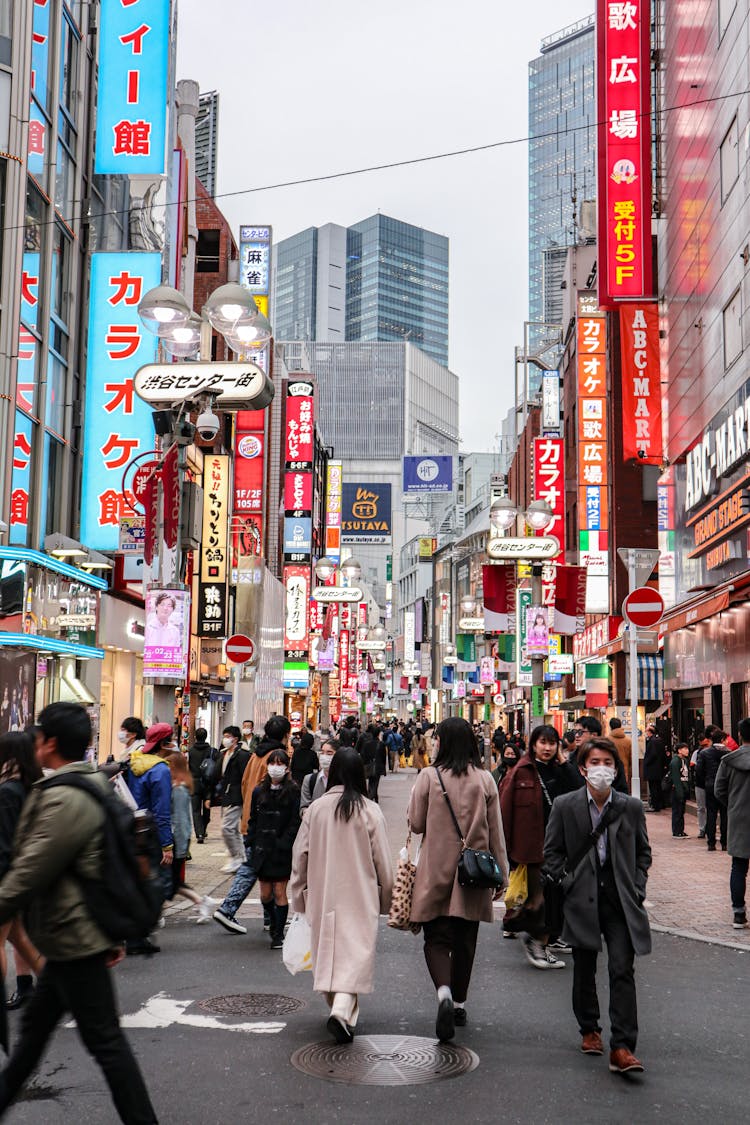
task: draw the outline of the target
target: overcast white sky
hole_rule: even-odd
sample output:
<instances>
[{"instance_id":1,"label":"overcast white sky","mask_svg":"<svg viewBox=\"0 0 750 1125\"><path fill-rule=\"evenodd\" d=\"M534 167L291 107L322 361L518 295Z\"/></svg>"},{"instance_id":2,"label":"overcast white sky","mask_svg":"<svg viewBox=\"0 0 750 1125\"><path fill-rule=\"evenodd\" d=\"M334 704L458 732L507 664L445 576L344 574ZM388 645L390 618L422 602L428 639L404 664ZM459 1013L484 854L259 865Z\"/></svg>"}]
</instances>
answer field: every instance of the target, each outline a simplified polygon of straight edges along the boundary
<instances>
[{"instance_id":1,"label":"overcast white sky","mask_svg":"<svg viewBox=\"0 0 750 1125\"><path fill-rule=\"evenodd\" d=\"M461 5L452 0L384 0L367 6L347 0L278 0L266 5L242 0L179 0L178 78L195 78L203 91L220 91L218 192L223 193L515 138L527 134L527 63L538 54L541 38L593 12L593 0L472 0ZM325 183L226 197L218 202L237 233L240 223L273 225L275 240L327 222L349 225L379 211L450 237L450 366L461 379L461 432L464 449L492 450L502 417L513 402L513 347L523 341L523 321L527 315L527 145L520 145Z\"/></svg>"}]
</instances>

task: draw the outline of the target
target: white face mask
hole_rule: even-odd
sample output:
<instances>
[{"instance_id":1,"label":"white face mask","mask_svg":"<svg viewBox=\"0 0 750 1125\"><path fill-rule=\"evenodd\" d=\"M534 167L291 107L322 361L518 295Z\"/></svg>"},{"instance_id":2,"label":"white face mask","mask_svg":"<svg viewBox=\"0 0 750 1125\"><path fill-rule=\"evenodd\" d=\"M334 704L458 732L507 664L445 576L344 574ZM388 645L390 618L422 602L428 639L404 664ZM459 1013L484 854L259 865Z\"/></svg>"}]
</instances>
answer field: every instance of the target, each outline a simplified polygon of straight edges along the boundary
<instances>
[{"instance_id":1,"label":"white face mask","mask_svg":"<svg viewBox=\"0 0 750 1125\"><path fill-rule=\"evenodd\" d=\"M119 743L124 743L127 741L128 733L123 730L119 730L117 736Z\"/></svg>"},{"instance_id":2,"label":"white face mask","mask_svg":"<svg viewBox=\"0 0 750 1125\"><path fill-rule=\"evenodd\" d=\"M250 728L243 728L243 736L247 737L251 737L252 735L252 729Z\"/></svg>"},{"instance_id":3,"label":"white face mask","mask_svg":"<svg viewBox=\"0 0 750 1125\"><path fill-rule=\"evenodd\" d=\"M273 782L277 782L283 779L287 771L285 766L281 764L276 764L267 766L269 776Z\"/></svg>"},{"instance_id":4,"label":"white face mask","mask_svg":"<svg viewBox=\"0 0 750 1125\"><path fill-rule=\"evenodd\" d=\"M595 765L588 768L586 774L586 779L590 786L598 792L603 792L612 787L616 774L616 770L612 767L601 765Z\"/></svg>"},{"instance_id":5,"label":"white face mask","mask_svg":"<svg viewBox=\"0 0 750 1125\"><path fill-rule=\"evenodd\" d=\"M319 756L319 763L320 767L324 772L328 770L333 759L333 755L325 754L320 753Z\"/></svg>"},{"instance_id":6,"label":"white face mask","mask_svg":"<svg viewBox=\"0 0 750 1125\"><path fill-rule=\"evenodd\" d=\"M234 744L234 739L229 736L222 738L222 745L226 748L231 748Z\"/></svg>"}]
</instances>

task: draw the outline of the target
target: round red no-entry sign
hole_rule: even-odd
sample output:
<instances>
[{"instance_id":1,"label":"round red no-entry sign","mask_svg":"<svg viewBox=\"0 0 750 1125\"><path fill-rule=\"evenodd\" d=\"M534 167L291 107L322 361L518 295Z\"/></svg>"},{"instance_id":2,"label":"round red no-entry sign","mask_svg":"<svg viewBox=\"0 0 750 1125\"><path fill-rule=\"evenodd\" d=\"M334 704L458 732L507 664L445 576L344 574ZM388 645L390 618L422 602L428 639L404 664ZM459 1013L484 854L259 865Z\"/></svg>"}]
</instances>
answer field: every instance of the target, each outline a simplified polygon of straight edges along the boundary
<instances>
[{"instance_id":1,"label":"round red no-entry sign","mask_svg":"<svg viewBox=\"0 0 750 1125\"><path fill-rule=\"evenodd\" d=\"M231 663L238 664L243 664L251 661L254 655L255 648L253 640L245 634L234 634L227 639L226 644L226 657Z\"/></svg>"},{"instance_id":2,"label":"round red no-entry sign","mask_svg":"<svg viewBox=\"0 0 750 1125\"><path fill-rule=\"evenodd\" d=\"M663 598L658 591L650 587L640 587L629 593L623 602L622 610L625 617L629 622L641 628L649 628L655 626L661 619L665 607Z\"/></svg>"}]
</instances>

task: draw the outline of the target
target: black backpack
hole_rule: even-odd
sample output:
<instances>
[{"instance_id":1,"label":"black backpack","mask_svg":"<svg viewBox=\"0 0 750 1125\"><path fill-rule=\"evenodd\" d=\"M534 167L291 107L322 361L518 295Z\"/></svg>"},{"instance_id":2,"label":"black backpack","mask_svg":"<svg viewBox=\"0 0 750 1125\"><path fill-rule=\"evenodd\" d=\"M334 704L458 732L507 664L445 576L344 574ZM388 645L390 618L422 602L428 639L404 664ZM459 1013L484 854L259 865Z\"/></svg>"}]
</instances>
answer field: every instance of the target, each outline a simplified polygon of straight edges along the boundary
<instances>
[{"instance_id":1,"label":"black backpack","mask_svg":"<svg viewBox=\"0 0 750 1125\"><path fill-rule=\"evenodd\" d=\"M205 793L210 794L214 788L219 778L220 772L220 764L218 752L210 747L208 752L201 762L199 768L201 782Z\"/></svg>"},{"instance_id":2,"label":"black backpack","mask_svg":"<svg viewBox=\"0 0 750 1125\"><path fill-rule=\"evenodd\" d=\"M73 869L72 873L82 886L87 909L98 926L114 943L143 940L156 927L164 900L164 890L159 871L162 857L162 849L152 815L144 810L133 811L112 792L103 791L96 783L79 773L67 773L42 782L40 789L66 785L86 792L99 803L105 813L102 828L102 845L104 860L102 878L86 878Z\"/></svg>"}]
</instances>

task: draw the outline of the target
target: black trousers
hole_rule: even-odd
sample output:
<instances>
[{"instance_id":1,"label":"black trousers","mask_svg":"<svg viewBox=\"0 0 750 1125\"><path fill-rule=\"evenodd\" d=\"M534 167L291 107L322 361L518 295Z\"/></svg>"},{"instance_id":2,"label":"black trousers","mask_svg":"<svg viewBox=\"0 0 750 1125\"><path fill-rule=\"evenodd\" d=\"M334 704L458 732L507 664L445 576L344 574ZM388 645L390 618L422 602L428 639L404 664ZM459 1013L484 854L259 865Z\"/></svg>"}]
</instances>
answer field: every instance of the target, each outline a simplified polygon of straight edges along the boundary
<instances>
[{"instance_id":1,"label":"black trousers","mask_svg":"<svg viewBox=\"0 0 750 1125\"><path fill-rule=\"evenodd\" d=\"M156 1125L157 1119L142 1074L128 1042L120 1027L111 975L105 964L105 953L73 961L63 962L48 961L37 982L36 988L22 1010L20 1036L0 1077L0 1115L8 1107L38 1063L48 1041L61 1019L69 1012L74 1018L82 1041L102 1069L120 1119L128 1125Z\"/></svg>"},{"instance_id":2,"label":"black trousers","mask_svg":"<svg viewBox=\"0 0 750 1125\"><path fill-rule=\"evenodd\" d=\"M661 780L654 780L648 779L648 790L650 807L655 811L661 811L664 807L664 798L661 785Z\"/></svg>"},{"instance_id":3,"label":"black trousers","mask_svg":"<svg viewBox=\"0 0 750 1125\"><path fill-rule=\"evenodd\" d=\"M672 807L672 835L676 836L684 832L685 824L685 820L686 798L677 796L676 790L673 789L671 797Z\"/></svg>"},{"instance_id":4,"label":"black trousers","mask_svg":"<svg viewBox=\"0 0 750 1125\"><path fill-rule=\"evenodd\" d=\"M706 788L706 834L707 844L716 844L716 838L717 818L719 821L720 844L725 848L727 844L727 807L719 802L715 796L713 788Z\"/></svg>"},{"instance_id":5,"label":"black trousers","mask_svg":"<svg viewBox=\"0 0 750 1125\"><path fill-rule=\"evenodd\" d=\"M636 1047L638 1030L634 962L634 953L626 921L619 901L600 887L599 894L599 920L602 934L607 947L609 984L610 989L609 1012L611 1034L610 1049L626 1048L634 1053ZM596 984L597 951L573 947L574 970L573 977L573 1008L581 1034L601 1030L599 1022L600 1012Z\"/></svg>"},{"instance_id":6,"label":"black trousers","mask_svg":"<svg viewBox=\"0 0 750 1125\"><path fill-rule=\"evenodd\" d=\"M435 987L449 986L455 1002L464 1003L467 997L475 954L479 922L455 917L442 916L423 924L424 938L424 950L427 967Z\"/></svg>"},{"instance_id":7,"label":"black trousers","mask_svg":"<svg viewBox=\"0 0 750 1125\"><path fill-rule=\"evenodd\" d=\"M202 793L193 793L191 796L191 804L194 830L196 839L205 837L207 826L210 820L211 811L210 806L206 801Z\"/></svg>"},{"instance_id":8,"label":"black trousers","mask_svg":"<svg viewBox=\"0 0 750 1125\"><path fill-rule=\"evenodd\" d=\"M377 772L367 780L367 795L369 799L379 804L378 791L381 775Z\"/></svg>"}]
</instances>

